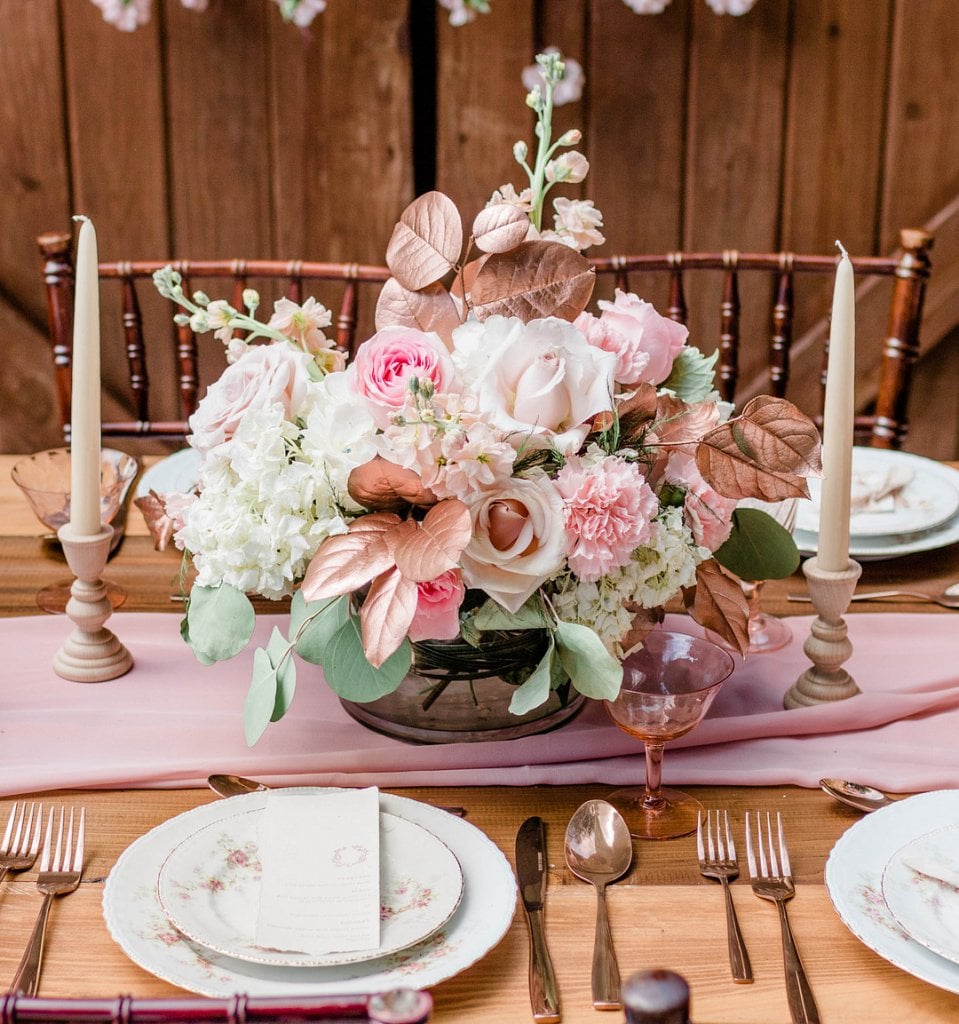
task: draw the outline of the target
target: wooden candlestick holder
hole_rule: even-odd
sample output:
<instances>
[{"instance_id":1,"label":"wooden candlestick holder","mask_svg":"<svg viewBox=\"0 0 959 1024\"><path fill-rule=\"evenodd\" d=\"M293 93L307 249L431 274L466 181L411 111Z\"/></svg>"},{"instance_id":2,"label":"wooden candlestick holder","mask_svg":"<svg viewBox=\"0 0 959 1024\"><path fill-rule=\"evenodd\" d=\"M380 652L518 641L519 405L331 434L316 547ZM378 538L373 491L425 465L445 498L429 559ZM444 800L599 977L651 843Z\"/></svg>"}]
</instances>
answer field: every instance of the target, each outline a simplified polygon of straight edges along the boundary
<instances>
[{"instance_id":1,"label":"wooden candlestick holder","mask_svg":"<svg viewBox=\"0 0 959 1024\"><path fill-rule=\"evenodd\" d=\"M111 526L104 526L98 535L76 535L68 522L57 532L69 566L76 577L65 612L77 627L54 657L53 670L64 679L80 682L99 682L116 678L131 670L133 663L132 655L104 624L112 613L112 606L100 576L108 556L113 530Z\"/></svg>"},{"instance_id":2,"label":"wooden candlestick holder","mask_svg":"<svg viewBox=\"0 0 959 1024\"><path fill-rule=\"evenodd\" d=\"M862 571L858 562L850 560L846 569L841 571L821 570L814 556L804 563L803 572L806 577L811 599L819 615L811 624L810 635L804 643L804 651L813 663L798 679L784 696L784 707L788 709L842 700L858 694L860 690L851 676L842 666L852 653L852 645L847 636L847 625L842 617L848 606Z\"/></svg>"}]
</instances>

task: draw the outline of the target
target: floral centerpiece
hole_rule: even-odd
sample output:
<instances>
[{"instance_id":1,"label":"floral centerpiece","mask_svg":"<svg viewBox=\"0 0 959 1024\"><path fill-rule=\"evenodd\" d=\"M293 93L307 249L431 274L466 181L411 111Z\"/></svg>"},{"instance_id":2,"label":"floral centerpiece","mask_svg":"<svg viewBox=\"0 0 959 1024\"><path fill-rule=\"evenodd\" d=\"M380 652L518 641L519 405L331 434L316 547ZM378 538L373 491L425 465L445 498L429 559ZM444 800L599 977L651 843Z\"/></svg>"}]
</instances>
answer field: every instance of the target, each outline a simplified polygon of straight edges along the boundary
<instances>
[{"instance_id":1,"label":"floral centerpiece","mask_svg":"<svg viewBox=\"0 0 959 1024\"><path fill-rule=\"evenodd\" d=\"M680 593L691 616L744 650L748 642L743 590L723 565L763 578L786 574L799 561L790 537L766 515L734 510L746 495L772 501L807 493L805 476L819 471L819 437L812 423L787 401L759 397L734 417L713 388L714 361L689 343L687 328L661 316L647 301L620 291L587 313L596 274L581 250L601 241L602 214L588 200L554 198L552 227L543 224L547 196L556 185L581 182L589 171L575 130L551 140L553 94L564 68L556 53L538 57L543 82L527 98L536 115L537 154L520 141L513 152L529 181L524 189L503 185L474 220L467 240L454 203L437 191L418 198L405 210L386 251L391 273L376 306L376 333L359 347L350 365L324 334L331 314L311 298L301 306L282 298L268 322L256 318L259 296L246 292L242 311L198 293L188 297L171 267L155 275L159 290L185 308L177 317L199 332L213 329L225 344L229 364L192 416L190 442L203 457L198 494L166 496L177 542L197 569L182 632L202 663L233 657L247 645L255 622L248 594L292 598L289 627L255 652L244 725L250 743L287 710L294 694L297 657L322 665L326 681L339 696L362 703L392 692L419 663L444 664L444 642L480 653L503 638L528 655L513 665L511 711L521 714L569 688L592 698L613 698L622 682L621 660L663 616L663 607Z\"/></svg>"}]
</instances>

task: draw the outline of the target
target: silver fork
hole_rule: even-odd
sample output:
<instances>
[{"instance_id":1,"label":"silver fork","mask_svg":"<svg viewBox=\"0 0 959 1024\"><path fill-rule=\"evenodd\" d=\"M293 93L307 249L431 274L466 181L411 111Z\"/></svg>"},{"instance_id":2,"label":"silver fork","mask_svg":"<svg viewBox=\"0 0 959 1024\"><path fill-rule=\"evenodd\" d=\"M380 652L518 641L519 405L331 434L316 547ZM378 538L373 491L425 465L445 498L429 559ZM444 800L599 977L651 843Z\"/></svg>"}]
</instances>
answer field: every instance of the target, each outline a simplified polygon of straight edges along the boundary
<instances>
[{"instance_id":1,"label":"silver fork","mask_svg":"<svg viewBox=\"0 0 959 1024\"><path fill-rule=\"evenodd\" d=\"M750 961L738 920L730 889L729 882L739 877L739 867L727 811L716 811L715 834L712 825L712 811L708 809L705 824L705 842L702 813L697 816L697 848L700 872L706 878L717 880L721 883L725 897L728 949L730 964L734 981L738 983L751 983L753 979Z\"/></svg>"},{"instance_id":2,"label":"silver fork","mask_svg":"<svg viewBox=\"0 0 959 1024\"><path fill-rule=\"evenodd\" d=\"M758 897L774 902L779 912L783 948L787 996L793 1024L819 1024L819 1014L787 917L785 903L796 894L785 841L781 814L777 812L777 845L773 841L771 815L766 813L766 842L764 847L761 815L755 811L756 839L758 862L754 853L749 812L746 812L746 837L747 859L753 891Z\"/></svg>"},{"instance_id":3,"label":"silver fork","mask_svg":"<svg viewBox=\"0 0 959 1024\"><path fill-rule=\"evenodd\" d=\"M75 891L81 881L84 849L85 809L80 810L78 827L74 839L74 811L71 807L66 832L64 836L65 809L61 806L55 848L51 859L51 849L54 826L54 808L50 810L44 841L37 887L39 892L44 894L44 900L22 958L10 988L11 993L35 996L38 985L46 926L50 908L55 897Z\"/></svg>"},{"instance_id":4,"label":"silver fork","mask_svg":"<svg viewBox=\"0 0 959 1024\"><path fill-rule=\"evenodd\" d=\"M28 814L26 802L19 805L15 801L0 846L0 884L8 872L18 872L27 870L33 866L38 853L42 824L43 806L31 803Z\"/></svg>"}]
</instances>

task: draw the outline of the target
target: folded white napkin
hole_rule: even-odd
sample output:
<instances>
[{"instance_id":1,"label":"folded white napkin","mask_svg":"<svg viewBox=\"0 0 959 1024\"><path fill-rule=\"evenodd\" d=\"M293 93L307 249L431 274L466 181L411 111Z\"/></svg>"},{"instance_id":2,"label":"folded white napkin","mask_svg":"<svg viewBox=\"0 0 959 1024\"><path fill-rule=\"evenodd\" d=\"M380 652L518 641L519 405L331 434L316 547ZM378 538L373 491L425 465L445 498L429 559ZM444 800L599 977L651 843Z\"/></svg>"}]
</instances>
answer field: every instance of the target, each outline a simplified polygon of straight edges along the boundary
<instances>
[{"instance_id":1,"label":"folded white napkin","mask_svg":"<svg viewBox=\"0 0 959 1024\"><path fill-rule=\"evenodd\" d=\"M913 480L914 472L910 467L900 463L890 465L883 469L876 469L854 473L851 484L851 500L850 505L852 513L875 512L892 512L901 507L906 507L902 502L902 490Z\"/></svg>"},{"instance_id":2,"label":"folded white napkin","mask_svg":"<svg viewBox=\"0 0 959 1024\"><path fill-rule=\"evenodd\" d=\"M262 871L255 943L265 948L317 955L378 948L380 941L380 822L378 789L370 788L322 793L271 793L258 821L258 847Z\"/></svg>"},{"instance_id":3,"label":"folded white napkin","mask_svg":"<svg viewBox=\"0 0 959 1024\"><path fill-rule=\"evenodd\" d=\"M911 844L903 853L901 857L902 863L915 872L959 890L959 847L954 846L956 835L953 831L950 838L952 842L947 841L945 837L932 836Z\"/></svg>"}]
</instances>

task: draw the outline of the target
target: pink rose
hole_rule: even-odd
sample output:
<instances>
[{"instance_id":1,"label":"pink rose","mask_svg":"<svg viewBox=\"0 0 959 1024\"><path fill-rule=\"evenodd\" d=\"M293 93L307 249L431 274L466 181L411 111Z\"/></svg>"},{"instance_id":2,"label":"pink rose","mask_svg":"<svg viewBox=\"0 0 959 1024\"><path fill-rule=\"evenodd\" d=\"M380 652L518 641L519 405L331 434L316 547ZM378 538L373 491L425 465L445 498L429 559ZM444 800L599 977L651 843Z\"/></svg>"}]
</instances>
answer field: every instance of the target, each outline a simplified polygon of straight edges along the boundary
<instances>
[{"instance_id":1,"label":"pink rose","mask_svg":"<svg viewBox=\"0 0 959 1024\"><path fill-rule=\"evenodd\" d=\"M669 376L675 359L688 340L688 328L660 315L651 304L640 299L634 293L625 293L617 288L614 301L602 300L597 304L602 311L600 318L606 328L616 331L625 339L628 346L649 356L648 362L638 378L623 383L646 382L659 385Z\"/></svg>"},{"instance_id":2,"label":"pink rose","mask_svg":"<svg viewBox=\"0 0 959 1024\"><path fill-rule=\"evenodd\" d=\"M684 516L696 542L714 552L729 537L732 527L732 515L738 500L724 497L710 487L700 473L693 456L684 452L675 451L670 454L665 468L665 478L668 483L685 489Z\"/></svg>"},{"instance_id":3,"label":"pink rose","mask_svg":"<svg viewBox=\"0 0 959 1024\"><path fill-rule=\"evenodd\" d=\"M516 612L538 587L563 567L568 549L568 543L563 524L563 502L552 481L540 471L527 478L512 477L499 489L478 494L472 498L470 510L473 524L473 536L461 557L463 576L468 587L482 590L509 611Z\"/></svg>"},{"instance_id":4,"label":"pink rose","mask_svg":"<svg viewBox=\"0 0 959 1024\"><path fill-rule=\"evenodd\" d=\"M357 392L369 402L371 414L379 427L384 428L390 424L390 414L403 409L409 395L409 385L411 378L430 383L435 392L443 392L449 389L454 377L454 368L448 350L438 335L400 326L390 326L379 331L358 348L351 367Z\"/></svg>"},{"instance_id":5,"label":"pink rose","mask_svg":"<svg viewBox=\"0 0 959 1024\"><path fill-rule=\"evenodd\" d=\"M277 403L282 405L285 418L293 419L305 401L310 376L307 367L311 357L285 343L252 346L235 362L229 365L210 387L189 422L191 433L190 444L204 454L226 455L233 437L241 421L250 410L268 408Z\"/></svg>"},{"instance_id":6,"label":"pink rose","mask_svg":"<svg viewBox=\"0 0 959 1024\"><path fill-rule=\"evenodd\" d=\"M432 580L418 584L416 612L408 631L410 641L420 641L429 639L444 640L454 639L459 633L459 609L466 592L459 570L450 570Z\"/></svg>"},{"instance_id":7,"label":"pink rose","mask_svg":"<svg viewBox=\"0 0 959 1024\"><path fill-rule=\"evenodd\" d=\"M658 499L644 478L638 466L615 456L606 456L593 464L575 456L570 458L555 479L556 488L565 500L565 522L571 545L568 565L584 582L594 582L615 568L628 564L635 549L651 540L656 531L655 516L659 509Z\"/></svg>"},{"instance_id":8,"label":"pink rose","mask_svg":"<svg viewBox=\"0 0 959 1024\"><path fill-rule=\"evenodd\" d=\"M635 332L628 337L612 326L609 321L597 317L587 312L583 312L572 323L584 334L591 345L613 354L616 358L614 377L617 382L627 385L639 383L643 373L650 361L650 354L642 350L639 344L643 332Z\"/></svg>"}]
</instances>

